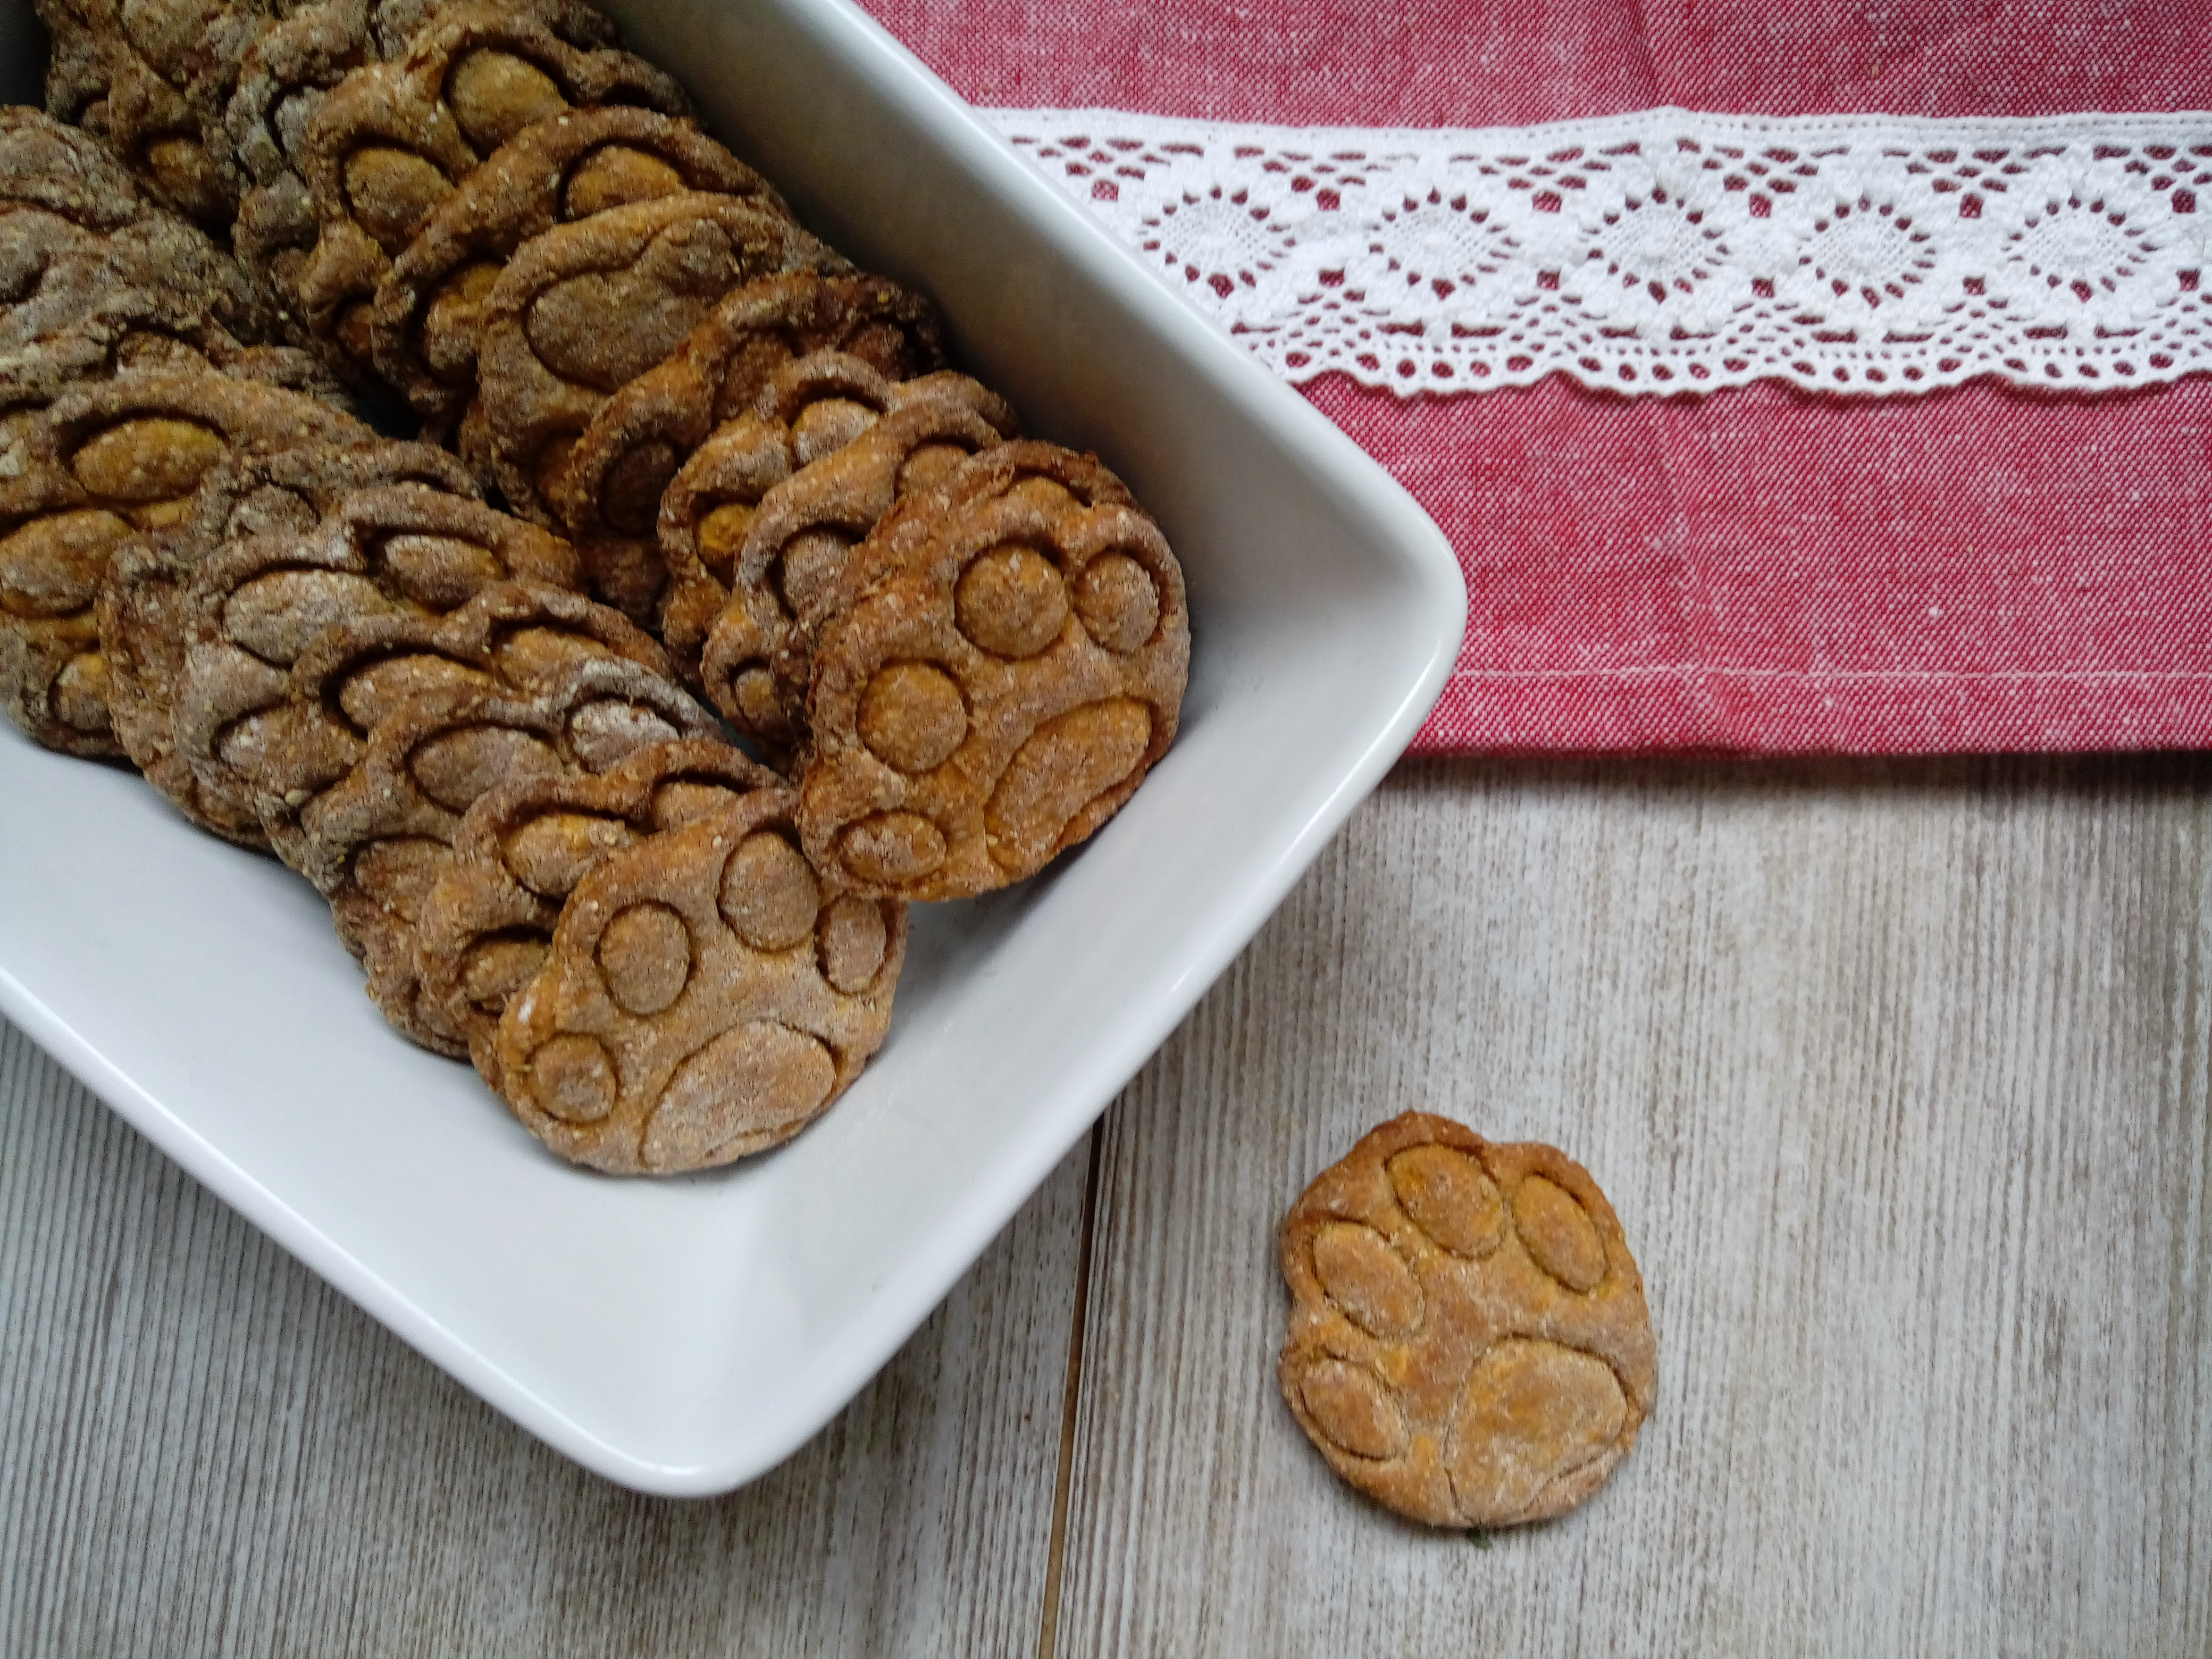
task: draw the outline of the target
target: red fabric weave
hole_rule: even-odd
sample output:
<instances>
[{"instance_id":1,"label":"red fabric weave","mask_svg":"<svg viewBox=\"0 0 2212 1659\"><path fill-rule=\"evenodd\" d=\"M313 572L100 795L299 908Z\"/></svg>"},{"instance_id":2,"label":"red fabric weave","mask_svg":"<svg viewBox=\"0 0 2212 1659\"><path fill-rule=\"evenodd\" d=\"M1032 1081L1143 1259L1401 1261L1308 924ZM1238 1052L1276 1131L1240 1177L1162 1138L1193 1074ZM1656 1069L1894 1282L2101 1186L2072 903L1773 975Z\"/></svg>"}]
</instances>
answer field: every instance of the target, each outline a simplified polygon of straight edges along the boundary
<instances>
[{"instance_id":1,"label":"red fabric weave","mask_svg":"<svg viewBox=\"0 0 2212 1659\"><path fill-rule=\"evenodd\" d=\"M2107 398L2051 398L1979 384L1914 399L1832 400L1764 386L1696 399L1629 401L1553 380L1531 390L1408 402L1328 376L1307 394L1408 487L1458 549L1471 593L1468 640L1447 692L1414 747L1425 752L1670 750L1862 753L2212 746L2212 378ZM866 0L890 31L972 102L1017 106L1106 106L1212 118L1364 125L1517 125L1666 105L1770 115L1863 112L1955 117L2212 107L2212 7L2119 0L1658 3L1410 0L1176 0L1137 9L1019 0Z\"/></svg>"}]
</instances>

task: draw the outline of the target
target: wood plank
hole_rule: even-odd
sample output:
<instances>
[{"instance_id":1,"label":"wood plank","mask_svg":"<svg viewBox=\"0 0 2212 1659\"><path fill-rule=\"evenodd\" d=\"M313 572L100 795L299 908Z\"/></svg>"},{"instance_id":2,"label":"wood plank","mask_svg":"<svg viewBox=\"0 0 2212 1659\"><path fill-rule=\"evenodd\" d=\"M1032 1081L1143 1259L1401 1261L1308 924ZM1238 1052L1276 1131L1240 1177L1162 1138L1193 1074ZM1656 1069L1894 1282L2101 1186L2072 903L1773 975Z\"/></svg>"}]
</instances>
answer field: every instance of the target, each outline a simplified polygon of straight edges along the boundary
<instances>
[{"instance_id":1,"label":"wood plank","mask_svg":"<svg viewBox=\"0 0 2212 1659\"><path fill-rule=\"evenodd\" d=\"M545 1655L550 1653L958 1655L1033 1650L1044 1590L1087 1160L1079 1146L881 1376L800 1455L751 1487L720 1501L647 1499L606 1484L548 1451L431 1368L179 1171L10 1028L0 1025L0 1654Z\"/></svg>"},{"instance_id":2,"label":"wood plank","mask_svg":"<svg viewBox=\"0 0 2212 1659\"><path fill-rule=\"evenodd\" d=\"M1056 1645L1059 1655L2170 1653L2212 1652L2212 1246L2207 962L2212 956L2212 759L1789 765L1417 765L1395 775L1106 1120ZM1370 1124L1411 1107L1455 1115L1494 1139L1553 1140L1583 1161L1612 1197L1646 1273L1662 1352L1659 1408L1612 1484L1565 1521L1473 1542L1401 1523L1334 1483L1274 1392L1286 1298L1273 1259L1274 1227L1294 1195Z\"/></svg>"}]
</instances>

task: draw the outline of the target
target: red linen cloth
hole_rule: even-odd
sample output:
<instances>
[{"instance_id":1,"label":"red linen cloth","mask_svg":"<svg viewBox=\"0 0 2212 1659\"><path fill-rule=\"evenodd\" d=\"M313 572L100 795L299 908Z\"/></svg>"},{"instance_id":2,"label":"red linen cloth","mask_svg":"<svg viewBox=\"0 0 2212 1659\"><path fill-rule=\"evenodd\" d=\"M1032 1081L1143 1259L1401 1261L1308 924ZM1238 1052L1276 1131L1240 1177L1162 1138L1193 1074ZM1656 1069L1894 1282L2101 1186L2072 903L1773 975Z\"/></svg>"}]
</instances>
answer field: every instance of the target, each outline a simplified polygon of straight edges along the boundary
<instances>
[{"instance_id":1,"label":"red linen cloth","mask_svg":"<svg viewBox=\"0 0 2212 1659\"><path fill-rule=\"evenodd\" d=\"M2212 377L2108 398L2053 396L1978 384L1915 398L1829 399L1765 385L1696 399L1629 400L1553 380L1528 390L1408 401L1329 375L1306 393L1408 487L1451 538L1468 576L1471 615L1462 655L1417 752L1667 750L1868 753L2212 746ZM2110 0L1848 4L1840 0L1735 0L1735 3L1410 0L1178 0L1137 9L1012 0L865 0L891 31L970 101L1010 106L1106 106L1222 119L1361 125L1516 125L1668 106L1772 115L1872 112L1943 118L2212 107L2212 8Z\"/></svg>"}]
</instances>

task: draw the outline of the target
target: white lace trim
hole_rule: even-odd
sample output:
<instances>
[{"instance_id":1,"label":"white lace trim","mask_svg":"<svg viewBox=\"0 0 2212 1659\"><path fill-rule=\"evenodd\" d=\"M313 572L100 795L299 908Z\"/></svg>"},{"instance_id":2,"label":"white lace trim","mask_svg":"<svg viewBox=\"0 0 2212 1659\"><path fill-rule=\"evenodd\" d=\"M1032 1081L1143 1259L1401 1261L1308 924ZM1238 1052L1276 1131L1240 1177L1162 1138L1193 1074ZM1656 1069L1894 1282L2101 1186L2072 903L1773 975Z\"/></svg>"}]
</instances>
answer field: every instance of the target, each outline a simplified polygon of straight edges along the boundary
<instances>
[{"instance_id":1,"label":"white lace trim","mask_svg":"<svg viewBox=\"0 0 2212 1659\"><path fill-rule=\"evenodd\" d=\"M1832 117L1768 119L1663 109L1599 119L1488 131L1297 128L1194 121L1099 110L988 110L1000 129L1264 360L1296 382L1333 371L1410 396L1527 385L1553 373L1628 395L1698 392L1764 380L1863 396L1923 392L1979 377L2076 392L2128 389L2212 368L2212 115L2200 112L1988 120Z\"/></svg>"}]
</instances>

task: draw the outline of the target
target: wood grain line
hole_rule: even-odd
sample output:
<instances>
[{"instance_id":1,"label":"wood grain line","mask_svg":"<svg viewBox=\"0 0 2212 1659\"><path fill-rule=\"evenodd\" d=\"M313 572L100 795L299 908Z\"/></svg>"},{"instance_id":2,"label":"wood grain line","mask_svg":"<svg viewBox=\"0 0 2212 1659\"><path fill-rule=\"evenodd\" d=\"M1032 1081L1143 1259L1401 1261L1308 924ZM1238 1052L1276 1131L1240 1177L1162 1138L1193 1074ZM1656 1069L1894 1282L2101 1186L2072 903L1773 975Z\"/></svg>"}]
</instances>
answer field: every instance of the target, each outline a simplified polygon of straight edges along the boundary
<instances>
[{"instance_id":1,"label":"wood grain line","mask_svg":"<svg viewBox=\"0 0 2212 1659\"><path fill-rule=\"evenodd\" d=\"M1044 1593L1041 1608L1037 1649L1038 1659L1054 1659L1058 1642L1061 1577L1083 1380L1083 1358L1101 1164L1101 1131L1096 1124L1086 1134L1086 1176L1070 1330L1060 1443L1054 1486Z\"/></svg>"}]
</instances>

